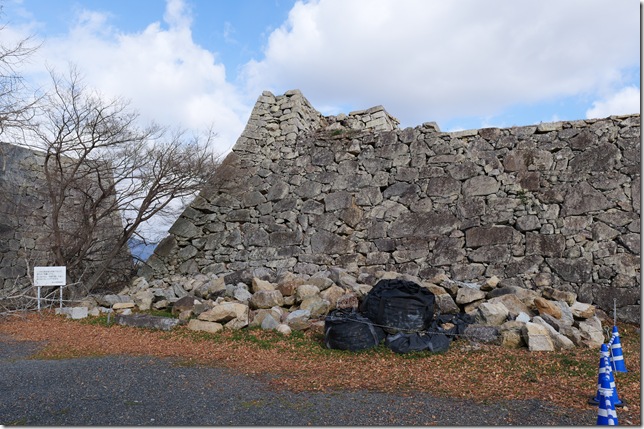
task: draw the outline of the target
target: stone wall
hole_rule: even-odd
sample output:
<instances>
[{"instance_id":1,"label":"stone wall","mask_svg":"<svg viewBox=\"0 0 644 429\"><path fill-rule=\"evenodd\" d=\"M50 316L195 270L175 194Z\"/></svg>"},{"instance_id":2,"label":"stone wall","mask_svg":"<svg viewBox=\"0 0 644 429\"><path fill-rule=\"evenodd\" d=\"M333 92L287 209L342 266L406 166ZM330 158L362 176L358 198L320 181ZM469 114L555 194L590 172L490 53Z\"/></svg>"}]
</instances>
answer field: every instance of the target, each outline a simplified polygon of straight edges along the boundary
<instances>
[{"instance_id":1,"label":"stone wall","mask_svg":"<svg viewBox=\"0 0 644 429\"><path fill-rule=\"evenodd\" d=\"M497 275L504 284L533 289L551 287L576 293L580 302L594 303L611 314L615 299L620 320L640 322L640 115L617 116L603 119L567 121L501 129L493 128L444 133L434 123L403 129L381 106L345 115L324 117L309 104L299 91L290 91L279 97L265 91L259 98L243 133L222 165L214 182L204 189L179 218L140 274L153 278L171 274L228 273L258 266L310 275L328 267L341 267L355 273L389 270L429 278L443 272L455 280L474 281Z\"/></svg>"},{"instance_id":2,"label":"stone wall","mask_svg":"<svg viewBox=\"0 0 644 429\"><path fill-rule=\"evenodd\" d=\"M17 287L30 284L29 276L33 271L33 266L52 266L53 258L50 252L52 242L51 233L51 204L48 196L44 168L44 153L5 143L0 143L0 290L10 291ZM106 219L99 223L101 230L100 237L96 239L88 257L99 263L106 249L113 244L115 227L118 232L122 227L120 216L116 215ZM67 231L67 225L72 225L83 212L77 208L83 198L79 196L67 200L61 216L62 231ZM121 275L127 275L127 266L131 268L132 262L129 251L125 250L115 261L113 265L121 267ZM73 275L73 271L68 269L68 283L77 280ZM91 273L91 263L83 268L86 274Z\"/></svg>"}]
</instances>

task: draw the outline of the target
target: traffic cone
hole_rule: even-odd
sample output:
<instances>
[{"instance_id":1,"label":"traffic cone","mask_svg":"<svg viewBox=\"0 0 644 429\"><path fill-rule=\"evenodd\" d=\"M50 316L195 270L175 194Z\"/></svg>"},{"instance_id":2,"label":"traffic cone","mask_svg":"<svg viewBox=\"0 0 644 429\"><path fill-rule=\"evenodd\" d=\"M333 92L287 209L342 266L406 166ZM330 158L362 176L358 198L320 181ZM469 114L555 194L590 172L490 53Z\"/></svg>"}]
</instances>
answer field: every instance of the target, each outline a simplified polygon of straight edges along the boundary
<instances>
[{"instance_id":1,"label":"traffic cone","mask_svg":"<svg viewBox=\"0 0 644 429\"><path fill-rule=\"evenodd\" d=\"M613 397L613 390L610 386L610 381L607 374L603 373L601 376L601 386L599 389L599 395L600 399L598 405L597 425L618 425L618 421L612 397Z\"/></svg>"},{"instance_id":2,"label":"traffic cone","mask_svg":"<svg viewBox=\"0 0 644 429\"><path fill-rule=\"evenodd\" d=\"M617 326L613 327L610 349L611 348L611 357L612 370L615 372L627 372L624 361L620 338Z\"/></svg>"},{"instance_id":3,"label":"traffic cone","mask_svg":"<svg viewBox=\"0 0 644 429\"><path fill-rule=\"evenodd\" d=\"M615 404L613 401L613 392L615 389L611 386L609 373L605 371L599 373L599 380L600 384L597 390L598 402L599 407L597 409L597 425L612 426L617 426L617 413L615 410ZM608 346L602 343L602 367L610 369L607 357L604 356L604 348L608 353Z\"/></svg>"},{"instance_id":4,"label":"traffic cone","mask_svg":"<svg viewBox=\"0 0 644 429\"><path fill-rule=\"evenodd\" d=\"M597 392L594 398L589 399L588 403L592 405L598 405L601 401L601 389L607 387L601 387L605 376L608 380L608 384L607 388L611 388L611 394L612 402L614 407L623 407L625 404L618 396L617 390L611 367L609 360L609 353L607 344L602 344L600 356L601 354L599 369Z\"/></svg>"}]
</instances>

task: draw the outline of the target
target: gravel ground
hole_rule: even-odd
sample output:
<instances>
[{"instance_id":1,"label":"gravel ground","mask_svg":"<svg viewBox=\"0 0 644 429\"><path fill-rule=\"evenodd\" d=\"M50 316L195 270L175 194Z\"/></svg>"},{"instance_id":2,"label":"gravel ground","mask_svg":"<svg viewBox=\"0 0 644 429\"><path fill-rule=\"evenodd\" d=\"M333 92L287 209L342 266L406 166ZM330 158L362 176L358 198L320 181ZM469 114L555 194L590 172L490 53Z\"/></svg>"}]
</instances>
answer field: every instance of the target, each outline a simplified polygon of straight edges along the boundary
<instances>
[{"instance_id":1,"label":"gravel ground","mask_svg":"<svg viewBox=\"0 0 644 429\"><path fill-rule=\"evenodd\" d=\"M596 424L597 412L559 408L539 400L478 403L456 399L435 398L422 393L405 396L365 391L346 391L319 393L293 392L273 388L268 378L250 377L234 373L226 369L201 366L181 366L177 361L148 357L114 356L56 360L37 360L28 358L43 345L35 342L17 342L6 336L0 336L0 425L51 426L75 425L124 426L144 425L161 426L195 426L199 425L222 426L323 426L386 425L491 426L528 425L583 426Z\"/></svg>"}]
</instances>

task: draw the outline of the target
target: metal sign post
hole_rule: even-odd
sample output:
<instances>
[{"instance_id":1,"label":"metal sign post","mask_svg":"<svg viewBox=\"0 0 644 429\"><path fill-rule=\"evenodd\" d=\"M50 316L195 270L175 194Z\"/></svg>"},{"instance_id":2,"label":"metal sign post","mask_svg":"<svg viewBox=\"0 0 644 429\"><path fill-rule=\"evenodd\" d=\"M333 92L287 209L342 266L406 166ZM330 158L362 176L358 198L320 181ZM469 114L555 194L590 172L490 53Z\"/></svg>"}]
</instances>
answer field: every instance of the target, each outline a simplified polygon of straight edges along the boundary
<instances>
[{"instance_id":1,"label":"metal sign post","mask_svg":"<svg viewBox=\"0 0 644 429\"><path fill-rule=\"evenodd\" d=\"M60 286L60 306L62 309L62 289L66 284L66 266L55 266L53 267L34 267L34 284L37 288L38 309L40 312L41 306L41 286Z\"/></svg>"}]
</instances>

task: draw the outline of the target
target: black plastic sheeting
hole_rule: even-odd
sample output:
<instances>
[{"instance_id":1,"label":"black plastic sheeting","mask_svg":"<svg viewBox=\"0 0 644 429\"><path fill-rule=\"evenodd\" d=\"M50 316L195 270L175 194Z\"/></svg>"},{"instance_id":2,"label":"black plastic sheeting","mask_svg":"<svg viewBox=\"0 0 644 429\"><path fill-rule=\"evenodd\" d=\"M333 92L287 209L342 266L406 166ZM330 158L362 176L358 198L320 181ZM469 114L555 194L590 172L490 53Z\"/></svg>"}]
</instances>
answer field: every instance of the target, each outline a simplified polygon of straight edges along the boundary
<instances>
[{"instance_id":1,"label":"black plastic sheeting","mask_svg":"<svg viewBox=\"0 0 644 429\"><path fill-rule=\"evenodd\" d=\"M386 335L382 328L376 326L368 318L357 312L344 309L339 309L331 312L325 317L325 343L327 348L354 351L368 349L379 345Z\"/></svg>"},{"instance_id":2,"label":"black plastic sheeting","mask_svg":"<svg viewBox=\"0 0 644 429\"><path fill-rule=\"evenodd\" d=\"M449 349L450 339L447 335L440 333L419 332L413 333L403 333L399 333L387 336L385 343L386 346L396 353L403 354L413 352L427 351L436 353L440 352L444 352Z\"/></svg>"},{"instance_id":3,"label":"black plastic sheeting","mask_svg":"<svg viewBox=\"0 0 644 429\"><path fill-rule=\"evenodd\" d=\"M447 351L451 341L464 333L466 327L474 322L474 318L464 313L443 315L434 313L435 297L432 292L411 281L396 279L385 279L379 281L365 298L359 310L338 309L329 313L325 320L325 343L327 348L354 351L363 350L377 346L384 340L385 345L393 351L401 354L418 351L427 351L435 353ZM453 324L450 328L443 328L447 324Z\"/></svg>"},{"instance_id":4,"label":"black plastic sheeting","mask_svg":"<svg viewBox=\"0 0 644 429\"><path fill-rule=\"evenodd\" d=\"M387 333L394 334L400 332L415 332L427 330L431 324L434 314L435 297L432 292L411 281L396 279L383 279L378 282L366 296L360 308L361 312L374 323L383 327Z\"/></svg>"}]
</instances>

